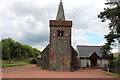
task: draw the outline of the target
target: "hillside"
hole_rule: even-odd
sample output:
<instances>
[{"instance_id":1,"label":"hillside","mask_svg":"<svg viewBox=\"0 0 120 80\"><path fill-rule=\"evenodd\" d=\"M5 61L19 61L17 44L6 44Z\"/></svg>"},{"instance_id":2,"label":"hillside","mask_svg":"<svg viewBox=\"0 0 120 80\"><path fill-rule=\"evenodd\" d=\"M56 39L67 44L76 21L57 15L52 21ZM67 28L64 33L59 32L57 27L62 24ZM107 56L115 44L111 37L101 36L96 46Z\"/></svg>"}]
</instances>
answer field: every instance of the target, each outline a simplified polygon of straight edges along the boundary
<instances>
[{"instance_id":1,"label":"hillside","mask_svg":"<svg viewBox=\"0 0 120 80\"><path fill-rule=\"evenodd\" d=\"M40 53L40 51L35 48L33 48L27 45L22 44L13 40L14 39L8 38L6 39L2 39L2 41L0 41L0 45L2 45L2 60L9 60L14 59L12 60L16 59L19 60L31 58L36 58Z\"/></svg>"}]
</instances>

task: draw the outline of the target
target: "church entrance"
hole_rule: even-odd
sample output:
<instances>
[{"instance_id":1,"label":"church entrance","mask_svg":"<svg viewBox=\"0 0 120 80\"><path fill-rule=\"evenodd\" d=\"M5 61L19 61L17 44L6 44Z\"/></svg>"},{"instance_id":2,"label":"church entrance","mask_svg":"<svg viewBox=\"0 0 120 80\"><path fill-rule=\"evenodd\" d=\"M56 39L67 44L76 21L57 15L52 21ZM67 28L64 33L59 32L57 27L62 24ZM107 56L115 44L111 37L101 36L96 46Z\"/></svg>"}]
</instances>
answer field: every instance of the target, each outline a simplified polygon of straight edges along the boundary
<instances>
[{"instance_id":1,"label":"church entrance","mask_svg":"<svg viewBox=\"0 0 120 80\"><path fill-rule=\"evenodd\" d=\"M91 59L91 67L97 67L97 60L98 59L95 58Z\"/></svg>"},{"instance_id":2,"label":"church entrance","mask_svg":"<svg viewBox=\"0 0 120 80\"><path fill-rule=\"evenodd\" d=\"M95 52L90 56L91 67L93 68L98 66L98 62L97 64L99 57Z\"/></svg>"}]
</instances>

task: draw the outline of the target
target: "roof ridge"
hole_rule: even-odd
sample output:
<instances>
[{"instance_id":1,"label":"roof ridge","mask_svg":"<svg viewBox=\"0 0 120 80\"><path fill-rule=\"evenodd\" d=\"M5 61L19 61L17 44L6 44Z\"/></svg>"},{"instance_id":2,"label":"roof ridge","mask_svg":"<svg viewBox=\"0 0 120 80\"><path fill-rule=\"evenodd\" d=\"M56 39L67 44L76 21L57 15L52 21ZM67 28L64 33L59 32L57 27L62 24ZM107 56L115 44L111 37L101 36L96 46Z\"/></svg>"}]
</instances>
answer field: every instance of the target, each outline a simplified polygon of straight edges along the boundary
<instances>
[{"instance_id":1,"label":"roof ridge","mask_svg":"<svg viewBox=\"0 0 120 80\"><path fill-rule=\"evenodd\" d=\"M81 46L82 48L82 46L85 47L101 47L103 46L95 45L77 45L77 47Z\"/></svg>"}]
</instances>

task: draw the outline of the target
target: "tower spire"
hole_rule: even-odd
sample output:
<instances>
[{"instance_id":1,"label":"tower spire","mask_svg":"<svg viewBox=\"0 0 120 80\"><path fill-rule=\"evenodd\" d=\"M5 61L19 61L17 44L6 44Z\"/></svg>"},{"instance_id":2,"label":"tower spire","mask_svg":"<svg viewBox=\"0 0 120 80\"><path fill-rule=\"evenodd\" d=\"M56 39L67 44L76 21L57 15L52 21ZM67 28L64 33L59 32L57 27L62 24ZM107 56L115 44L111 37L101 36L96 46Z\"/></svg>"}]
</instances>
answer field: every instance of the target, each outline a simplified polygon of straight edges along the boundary
<instances>
[{"instance_id":1,"label":"tower spire","mask_svg":"<svg viewBox=\"0 0 120 80\"><path fill-rule=\"evenodd\" d=\"M57 14L56 20L65 21L64 8L63 7L62 0L60 0L60 2Z\"/></svg>"}]
</instances>

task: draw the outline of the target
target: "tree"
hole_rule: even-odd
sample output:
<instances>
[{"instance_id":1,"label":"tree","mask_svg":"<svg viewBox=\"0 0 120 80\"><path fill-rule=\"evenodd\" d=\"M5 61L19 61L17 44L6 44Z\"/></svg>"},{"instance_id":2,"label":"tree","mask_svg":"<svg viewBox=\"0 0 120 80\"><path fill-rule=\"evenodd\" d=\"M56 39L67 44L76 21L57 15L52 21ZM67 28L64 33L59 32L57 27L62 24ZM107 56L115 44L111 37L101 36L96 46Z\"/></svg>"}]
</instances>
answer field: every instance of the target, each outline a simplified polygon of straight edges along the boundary
<instances>
[{"instance_id":1,"label":"tree","mask_svg":"<svg viewBox=\"0 0 120 80\"><path fill-rule=\"evenodd\" d=\"M40 53L40 51L27 45L21 44L18 42L16 42L10 38L6 38L8 39L4 39L1 41L2 45L2 58L3 60L16 59L14 60L18 59L16 60L21 60L29 58L36 58Z\"/></svg>"},{"instance_id":2,"label":"tree","mask_svg":"<svg viewBox=\"0 0 120 80\"><path fill-rule=\"evenodd\" d=\"M106 22L104 21L109 20L110 21L109 26L110 31L109 34L105 35L105 40L106 38L107 42L102 48L103 51L101 51L105 54L107 54L111 49L112 42L113 44L115 42L114 39L120 38L120 1L115 1L117 2L109 2L104 4L109 5L111 6L103 9L105 10L99 14L98 17L99 18L100 18L102 22Z\"/></svg>"},{"instance_id":3,"label":"tree","mask_svg":"<svg viewBox=\"0 0 120 80\"><path fill-rule=\"evenodd\" d=\"M7 60L11 58L10 53L11 55L11 49L10 51L9 43L5 41L5 42L2 43L2 58L3 60Z\"/></svg>"},{"instance_id":4,"label":"tree","mask_svg":"<svg viewBox=\"0 0 120 80\"><path fill-rule=\"evenodd\" d=\"M2 58L2 42L0 40L0 61Z\"/></svg>"}]
</instances>

